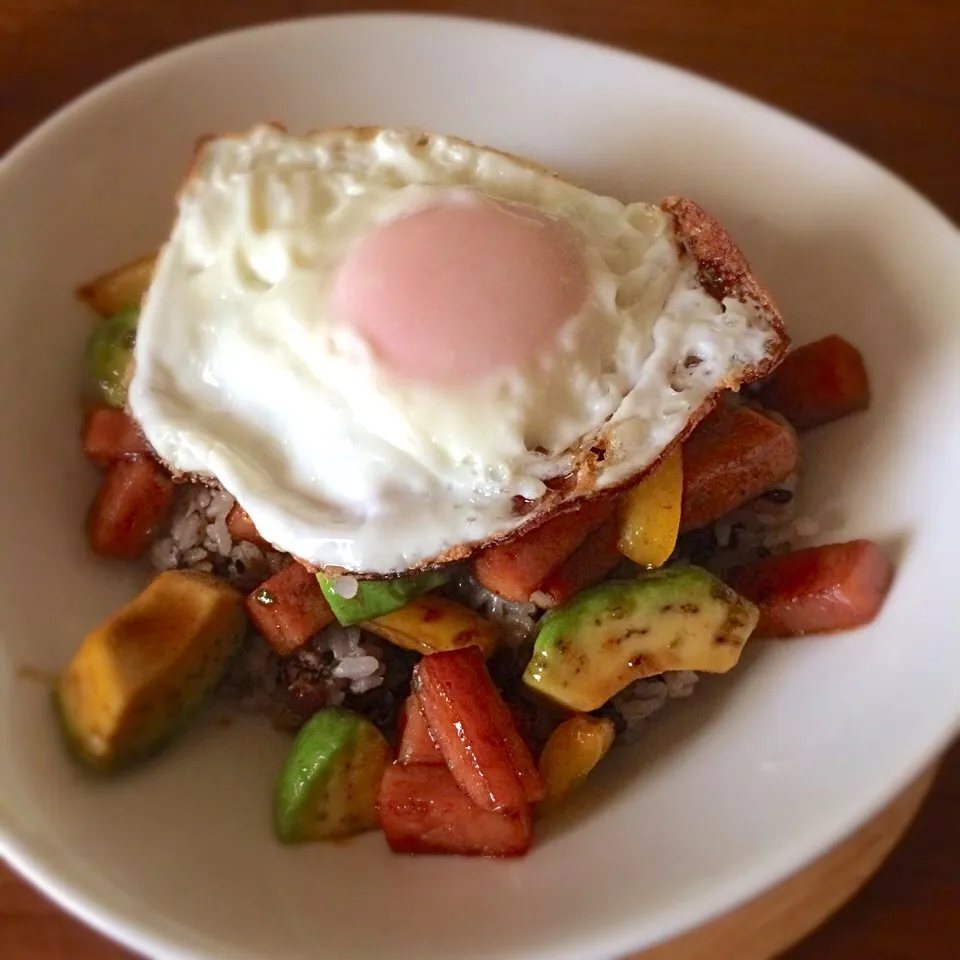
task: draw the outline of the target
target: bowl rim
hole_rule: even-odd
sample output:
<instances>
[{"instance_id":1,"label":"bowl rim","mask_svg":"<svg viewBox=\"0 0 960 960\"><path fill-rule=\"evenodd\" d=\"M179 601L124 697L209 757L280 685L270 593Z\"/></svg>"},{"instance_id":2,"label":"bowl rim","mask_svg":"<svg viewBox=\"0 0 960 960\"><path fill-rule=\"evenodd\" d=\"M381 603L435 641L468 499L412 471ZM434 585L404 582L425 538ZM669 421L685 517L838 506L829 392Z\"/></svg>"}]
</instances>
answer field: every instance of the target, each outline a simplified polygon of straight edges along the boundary
<instances>
[{"instance_id":1,"label":"bowl rim","mask_svg":"<svg viewBox=\"0 0 960 960\"><path fill-rule=\"evenodd\" d=\"M563 32L491 18L415 12L357 12L287 18L214 33L155 54L95 84L62 105L0 155L0 181L13 174L65 124L80 118L90 107L106 102L120 90L145 82L214 47L287 32L292 26L323 28L339 24L416 23L424 30L456 24L462 30L504 35L525 35L532 41L547 41L570 50L581 49L634 62L640 61L735 102L792 125L797 132L820 141L823 146L854 159L880 173L951 235L960 244L960 228L914 186L864 153L809 122L753 96L692 71L645 54ZM960 731L960 704L951 719L939 725L939 734L913 755L913 761L874 777L851 798L811 825L806 832L791 837L721 886L693 891L687 901L659 914L660 942L728 912L811 863L856 830L911 784L922 770L936 761ZM57 904L95 930L129 948L163 960L197 960L197 952L169 934L107 908L79 882L65 878L50 854L22 832L0 824L0 854L15 870ZM636 948L638 927L627 915L603 942L578 940L550 950L553 960L583 958L585 949L592 955L620 955ZM213 960L228 956L220 950L205 954Z\"/></svg>"}]
</instances>

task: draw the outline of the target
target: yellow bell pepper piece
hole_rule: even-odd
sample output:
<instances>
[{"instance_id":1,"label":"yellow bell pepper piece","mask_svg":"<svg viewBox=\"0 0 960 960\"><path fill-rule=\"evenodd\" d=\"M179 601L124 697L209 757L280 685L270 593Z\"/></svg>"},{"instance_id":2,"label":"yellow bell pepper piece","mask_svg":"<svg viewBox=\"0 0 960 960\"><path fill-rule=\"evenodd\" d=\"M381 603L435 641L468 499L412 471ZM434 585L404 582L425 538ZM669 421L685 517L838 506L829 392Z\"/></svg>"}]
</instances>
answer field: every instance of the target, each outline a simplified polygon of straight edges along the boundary
<instances>
[{"instance_id":1,"label":"yellow bell pepper piece","mask_svg":"<svg viewBox=\"0 0 960 960\"><path fill-rule=\"evenodd\" d=\"M625 494L620 506L620 519L621 525L618 547L623 554L636 563L651 567L659 567L669 558L675 548L680 522L683 487L682 452L677 447L645 478Z\"/></svg>"},{"instance_id":2,"label":"yellow bell pepper piece","mask_svg":"<svg viewBox=\"0 0 960 960\"><path fill-rule=\"evenodd\" d=\"M78 289L77 295L104 319L130 308L139 308L143 297L151 282L158 255L154 253L129 263L96 278Z\"/></svg>"},{"instance_id":3,"label":"yellow bell pepper piece","mask_svg":"<svg viewBox=\"0 0 960 960\"><path fill-rule=\"evenodd\" d=\"M445 597L429 592L419 596L400 609L372 620L363 622L364 629L400 647L426 655L436 652L452 650L472 645L479 646L487 658L493 653L498 643L498 633L493 623L471 609Z\"/></svg>"},{"instance_id":4,"label":"yellow bell pepper piece","mask_svg":"<svg viewBox=\"0 0 960 960\"><path fill-rule=\"evenodd\" d=\"M552 733L542 751L539 763L539 768L545 790L544 804L549 806L560 800L581 784L588 774L608 752L614 740L615 734L614 724L610 719L578 714L561 723Z\"/></svg>"}]
</instances>

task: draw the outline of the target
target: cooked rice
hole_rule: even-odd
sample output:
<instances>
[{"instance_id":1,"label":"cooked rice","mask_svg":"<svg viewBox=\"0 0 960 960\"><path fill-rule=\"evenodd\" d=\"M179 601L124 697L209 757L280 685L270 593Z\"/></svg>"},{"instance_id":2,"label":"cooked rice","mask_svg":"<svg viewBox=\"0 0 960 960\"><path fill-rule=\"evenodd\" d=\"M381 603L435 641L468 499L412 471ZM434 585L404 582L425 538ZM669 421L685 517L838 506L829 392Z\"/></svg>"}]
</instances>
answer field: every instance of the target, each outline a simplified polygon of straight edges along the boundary
<instances>
[{"instance_id":1,"label":"cooked rice","mask_svg":"<svg viewBox=\"0 0 960 960\"><path fill-rule=\"evenodd\" d=\"M787 478L774 489L723 518L712 526L686 534L680 539L673 559L702 565L724 580L733 568L793 549L799 541L815 536L819 529L818 523L811 518L798 515L796 504L798 474Z\"/></svg>"},{"instance_id":2,"label":"cooked rice","mask_svg":"<svg viewBox=\"0 0 960 960\"><path fill-rule=\"evenodd\" d=\"M641 724L666 705L669 700L686 698L691 695L698 680L698 675L691 671L677 671L636 681L611 700L609 707L615 721L619 718L623 729L619 736L622 743L632 742L637 739L641 731Z\"/></svg>"},{"instance_id":3,"label":"cooked rice","mask_svg":"<svg viewBox=\"0 0 960 960\"><path fill-rule=\"evenodd\" d=\"M410 676L416 656L381 641L358 627L346 628L334 623L314 636L300 651L280 658L261 637L252 631L223 684L223 693L243 710L264 714L281 728L295 730L320 708L345 704L362 712L392 735L398 710L409 691ZM235 501L226 493L196 483L181 486L167 533L154 546L151 557L156 569L193 569L215 573L247 593L289 562L288 555L231 538L225 521ZM706 529L683 536L671 560L701 564L722 578L735 566L790 549L795 540L816 535L816 521L796 515L796 476L792 476L773 490ZM533 603L512 603L486 589L472 577L467 566L459 566L441 591L498 624L504 644L490 664L495 680L529 714L530 735L542 744L563 714L526 698L521 676L530 654L542 611ZM615 696L600 712L614 719L621 743L636 740L646 720L671 701L691 695L699 677L692 671L679 671L637 681ZM352 584L343 583L345 596Z\"/></svg>"},{"instance_id":4,"label":"cooked rice","mask_svg":"<svg viewBox=\"0 0 960 960\"><path fill-rule=\"evenodd\" d=\"M397 708L408 690L411 663L406 652L376 642L376 638L356 627L346 628L334 623L316 635L300 650L289 656L279 657L259 635L251 634L225 681L222 692L246 711L266 714L282 728L296 729L316 711L328 706L350 705L350 701L363 697L364 713L381 716L385 729L392 729Z\"/></svg>"},{"instance_id":5,"label":"cooked rice","mask_svg":"<svg viewBox=\"0 0 960 960\"><path fill-rule=\"evenodd\" d=\"M451 599L455 599L481 614L499 626L505 642L515 649L532 637L536 629L538 616L541 612L535 604L508 601L484 587L470 574L468 568L460 567L443 590Z\"/></svg>"},{"instance_id":6,"label":"cooked rice","mask_svg":"<svg viewBox=\"0 0 960 960\"><path fill-rule=\"evenodd\" d=\"M286 563L288 558L280 552L262 549L246 541L232 541L225 519L236 502L228 493L198 484L184 484L179 487L167 534L156 541L151 552L151 561L156 570L188 569L214 573L246 592L253 589Z\"/></svg>"},{"instance_id":7,"label":"cooked rice","mask_svg":"<svg viewBox=\"0 0 960 960\"><path fill-rule=\"evenodd\" d=\"M244 709L268 714L283 727L298 727L315 709L342 704L349 697L368 696L383 685L392 653L359 628L344 628L335 623L313 637L303 649L289 657L279 658L262 638L252 632L224 684L224 692ZM186 484L179 488L168 531L153 547L151 558L156 570L189 569L214 573L248 593L290 561L287 555L244 541L233 541L225 521L235 501L229 494L197 484Z\"/></svg>"}]
</instances>

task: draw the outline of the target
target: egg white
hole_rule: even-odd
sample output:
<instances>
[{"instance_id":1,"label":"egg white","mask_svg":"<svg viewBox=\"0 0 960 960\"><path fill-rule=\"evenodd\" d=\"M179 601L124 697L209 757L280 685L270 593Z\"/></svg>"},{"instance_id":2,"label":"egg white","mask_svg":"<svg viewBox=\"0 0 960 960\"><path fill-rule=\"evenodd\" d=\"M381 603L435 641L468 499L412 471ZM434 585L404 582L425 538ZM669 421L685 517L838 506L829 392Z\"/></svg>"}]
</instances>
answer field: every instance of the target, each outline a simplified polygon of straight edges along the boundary
<instances>
[{"instance_id":1,"label":"egg white","mask_svg":"<svg viewBox=\"0 0 960 960\"><path fill-rule=\"evenodd\" d=\"M546 492L544 481L569 472L572 454L606 426L617 428L617 456L600 466L598 488L619 484L654 461L734 368L763 360L770 330L749 304L714 299L701 288L695 263L675 243L672 218L652 204L628 204L578 188L520 160L452 138L407 131L338 129L302 137L261 126L244 135L212 139L202 147L179 198L178 216L142 308L128 405L156 452L177 471L217 480L243 505L264 538L310 563L372 574L396 574L462 545L501 535L521 524L516 498L537 502ZM356 243L377 226L447 198L451 191L473 191L497 199L528 204L575 227L585 249L590 283L588 300L534 365L499 371L481 381L452 389L404 381L382 368L364 342L333 315L329 297L337 267Z\"/></svg>"}]
</instances>

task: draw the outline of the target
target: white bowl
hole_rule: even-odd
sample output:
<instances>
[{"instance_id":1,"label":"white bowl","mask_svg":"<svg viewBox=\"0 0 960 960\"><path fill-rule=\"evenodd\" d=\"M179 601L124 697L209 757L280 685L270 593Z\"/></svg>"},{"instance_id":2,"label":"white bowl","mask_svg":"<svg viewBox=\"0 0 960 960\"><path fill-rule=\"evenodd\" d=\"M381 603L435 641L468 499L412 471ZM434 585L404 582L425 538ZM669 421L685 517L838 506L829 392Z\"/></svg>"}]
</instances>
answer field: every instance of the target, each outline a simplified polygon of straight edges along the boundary
<instances>
[{"instance_id":1,"label":"white bowl","mask_svg":"<svg viewBox=\"0 0 960 960\"><path fill-rule=\"evenodd\" d=\"M952 605L957 565L960 383L960 236L946 220L909 188L858 154L771 109L675 69L590 44L520 29L450 19L360 16L290 23L223 36L154 60L90 93L46 123L0 164L0 499L5 546L0 563L0 851L41 888L99 929L157 958L482 957L600 958L653 943L729 908L797 868L856 827L945 746L960 717L960 632ZM133 592L139 575L87 553L81 523L96 480L77 444L80 356L90 319L72 297L74 285L159 243L172 216L172 198L196 136L276 118L299 130L341 122L411 125L451 132L536 158L597 190L628 198L695 197L727 224L778 299L798 342L839 330L864 349L874 385L873 409L808 437L805 511L823 521L825 539L871 536L888 545L898 564L897 580L880 619L867 629L829 638L754 645L743 667L666 712L638 747L619 750L563 817L545 826L532 856L508 863L391 856L376 833L345 844L284 850L272 840L268 802L285 741L257 720L222 725L209 716L157 761L112 782L87 779L63 755L45 687L31 673L61 668L86 630Z\"/></svg>"}]
</instances>

